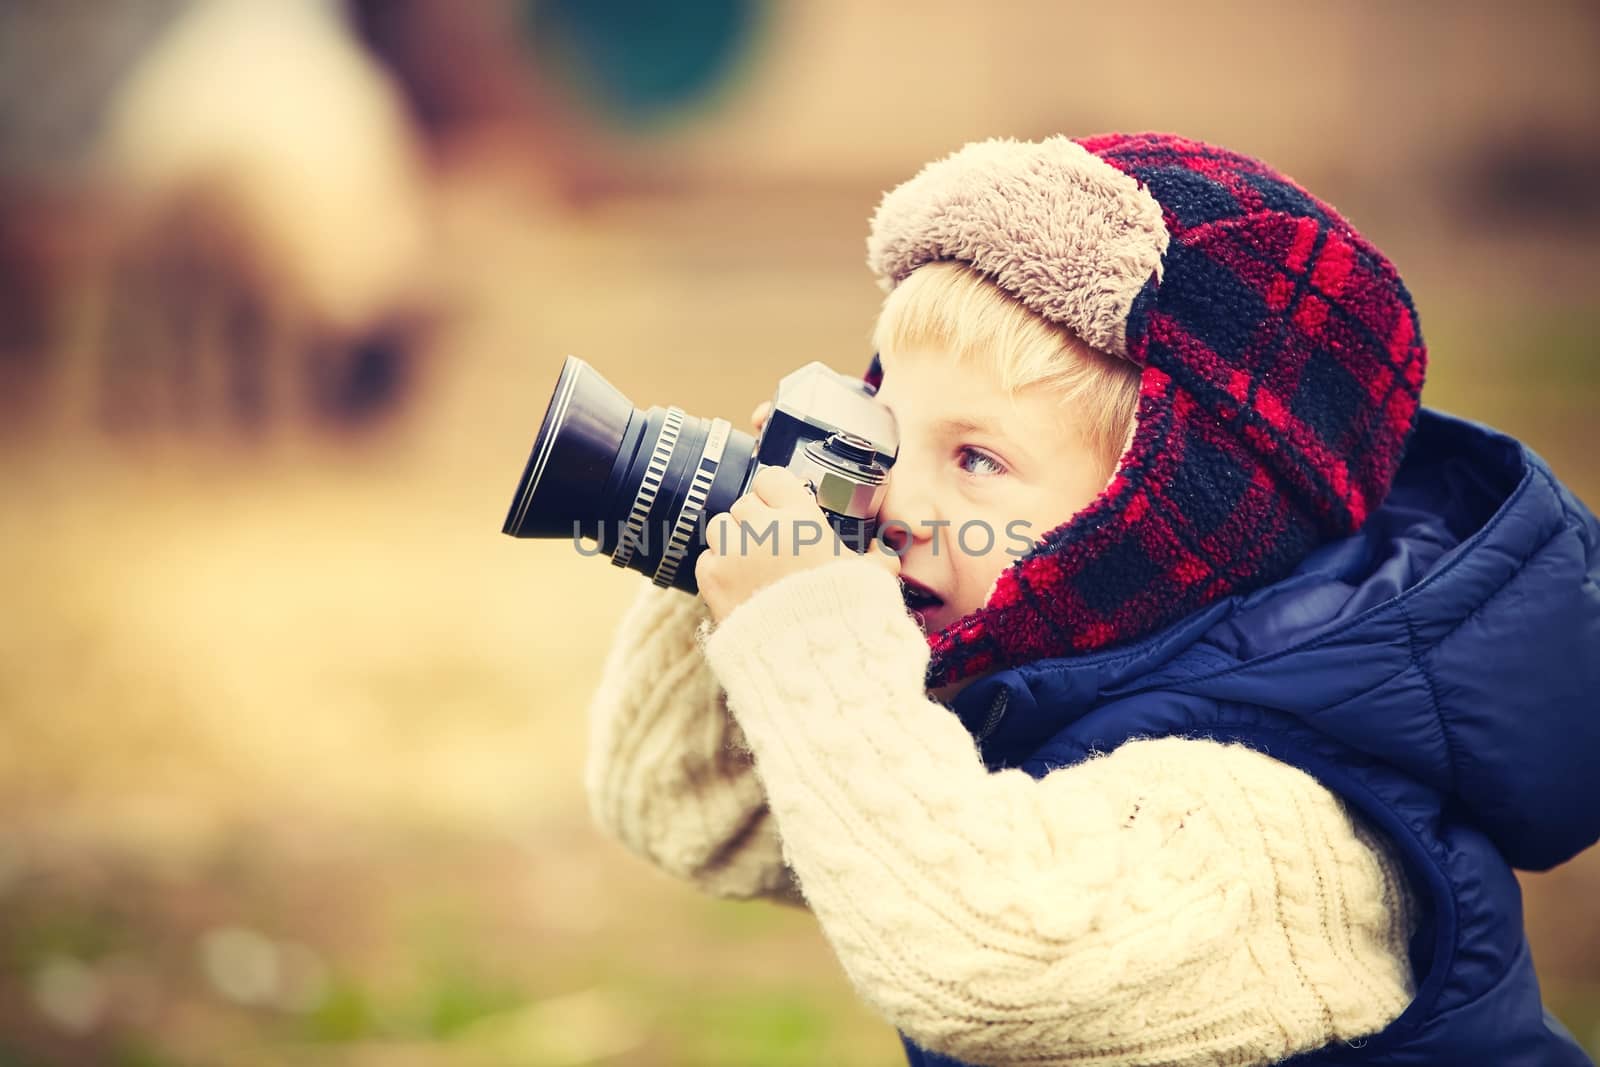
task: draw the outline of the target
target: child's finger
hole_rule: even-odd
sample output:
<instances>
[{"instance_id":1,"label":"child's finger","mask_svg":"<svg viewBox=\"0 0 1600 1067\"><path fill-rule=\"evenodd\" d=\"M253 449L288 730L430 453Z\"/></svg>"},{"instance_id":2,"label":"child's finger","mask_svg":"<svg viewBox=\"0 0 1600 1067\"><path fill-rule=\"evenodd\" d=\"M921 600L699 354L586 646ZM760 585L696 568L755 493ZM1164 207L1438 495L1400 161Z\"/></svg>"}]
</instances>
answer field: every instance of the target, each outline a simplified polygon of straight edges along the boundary
<instances>
[{"instance_id":1,"label":"child's finger","mask_svg":"<svg viewBox=\"0 0 1600 1067\"><path fill-rule=\"evenodd\" d=\"M865 551L863 558L886 571L898 580L901 570L900 557L875 538Z\"/></svg>"},{"instance_id":2,"label":"child's finger","mask_svg":"<svg viewBox=\"0 0 1600 1067\"><path fill-rule=\"evenodd\" d=\"M882 545L874 544L869 547L864 554L864 558L896 579L899 577L899 557L892 552L886 552Z\"/></svg>"},{"instance_id":3,"label":"child's finger","mask_svg":"<svg viewBox=\"0 0 1600 1067\"><path fill-rule=\"evenodd\" d=\"M754 493L750 492L736 499L730 508L728 514L736 521L746 523L754 522L768 510Z\"/></svg>"},{"instance_id":4,"label":"child's finger","mask_svg":"<svg viewBox=\"0 0 1600 1067\"><path fill-rule=\"evenodd\" d=\"M750 420L755 430L759 433L763 428L771 413L772 405L770 401L762 401L751 413Z\"/></svg>"},{"instance_id":5,"label":"child's finger","mask_svg":"<svg viewBox=\"0 0 1600 1067\"><path fill-rule=\"evenodd\" d=\"M759 470L751 481L750 492L771 507L779 509L801 507L808 505L815 506L814 499L810 491L793 473L784 468L768 466Z\"/></svg>"},{"instance_id":6,"label":"child's finger","mask_svg":"<svg viewBox=\"0 0 1600 1067\"><path fill-rule=\"evenodd\" d=\"M703 555L712 557L728 554L728 546L737 542L732 533L736 528L736 521L730 513L721 513L711 518L706 524L705 537L706 550Z\"/></svg>"}]
</instances>

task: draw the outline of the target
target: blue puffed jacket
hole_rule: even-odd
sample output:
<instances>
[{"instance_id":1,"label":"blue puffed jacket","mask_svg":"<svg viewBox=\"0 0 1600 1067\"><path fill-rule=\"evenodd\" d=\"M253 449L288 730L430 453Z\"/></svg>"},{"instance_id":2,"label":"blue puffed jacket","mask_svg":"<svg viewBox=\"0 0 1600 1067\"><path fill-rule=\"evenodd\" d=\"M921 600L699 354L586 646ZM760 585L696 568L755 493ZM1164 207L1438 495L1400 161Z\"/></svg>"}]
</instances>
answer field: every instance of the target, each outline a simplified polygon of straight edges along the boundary
<instances>
[{"instance_id":1,"label":"blue puffed jacket","mask_svg":"<svg viewBox=\"0 0 1600 1067\"><path fill-rule=\"evenodd\" d=\"M1409 950L1418 993L1406 1012L1377 1036L1293 1058L1293 1065L1371 1064L1467 1067L1577 1067L1593 1063L1542 1005L1512 868L1540 870L1562 863L1600 839L1600 523L1538 457L1514 440L1478 425L1424 409L1390 496L1357 534L1317 550L1288 578L1262 590L1224 600L1141 642L1089 656L1035 662L981 679L962 692L953 709L973 733L990 770L1018 766L1037 777L1138 737L1193 736L1246 744L1311 774L1387 835L1405 864L1420 916ZM946 1067L954 1062L907 1043L912 1067Z\"/></svg>"}]
</instances>

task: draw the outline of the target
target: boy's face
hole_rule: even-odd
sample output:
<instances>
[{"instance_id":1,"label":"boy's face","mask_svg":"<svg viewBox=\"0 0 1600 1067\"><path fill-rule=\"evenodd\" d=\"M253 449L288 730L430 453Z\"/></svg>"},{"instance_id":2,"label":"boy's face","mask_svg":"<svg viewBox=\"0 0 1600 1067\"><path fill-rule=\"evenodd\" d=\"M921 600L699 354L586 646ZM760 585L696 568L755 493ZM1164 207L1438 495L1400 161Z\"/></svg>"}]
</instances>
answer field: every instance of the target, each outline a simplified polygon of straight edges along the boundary
<instances>
[{"instance_id":1,"label":"boy's face","mask_svg":"<svg viewBox=\"0 0 1600 1067\"><path fill-rule=\"evenodd\" d=\"M1031 544L1093 501L1109 480L1111 466L1084 441L1068 408L1050 386L1037 386L1010 395L987 369L963 364L946 351L924 349L880 356L884 375L876 398L893 412L900 433L899 451L879 519L900 557L908 604L926 632L936 632L983 606L998 576Z\"/></svg>"}]
</instances>

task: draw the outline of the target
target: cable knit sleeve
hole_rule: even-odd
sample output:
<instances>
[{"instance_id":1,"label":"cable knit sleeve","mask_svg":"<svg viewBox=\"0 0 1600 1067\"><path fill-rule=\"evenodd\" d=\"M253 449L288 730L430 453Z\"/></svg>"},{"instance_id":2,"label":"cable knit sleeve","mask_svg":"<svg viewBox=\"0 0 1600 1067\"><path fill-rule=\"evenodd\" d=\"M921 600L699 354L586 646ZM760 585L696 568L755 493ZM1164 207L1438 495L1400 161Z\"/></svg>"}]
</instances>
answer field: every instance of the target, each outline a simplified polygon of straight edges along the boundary
<instances>
[{"instance_id":1,"label":"cable knit sleeve","mask_svg":"<svg viewBox=\"0 0 1600 1067\"><path fill-rule=\"evenodd\" d=\"M896 1026L927 1049L982 1064L1268 1064L1298 1052L1371 1034L1398 1016L1412 996L1405 950L1408 905L1399 869L1333 795L1304 773L1244 747L1180 738L1140 741L1036 780L1017 770L988 774L960 721L923 694L926 642L903 607L893 578L867 562L845 561L788 577L750 598L705 639L705 651L751 744L793 868L836 953L860 993Z\"/></svg>"},{"instance_id":2,"label":"cable knit sleeve","mask_svg":"<svg viewBox=\"0 0 1600 1067\"><path fill-rule=\"evenodd\" d=\"M728 897L771 897L787 903L800 903L790 870L784 865L777 830L740 729L728 714L724 694L697 647L696 630L708 618L703 601L680 592L647 586L627 611L614 637L589 714L590 737L584 781L595 820L634 852L712 894Z\"/></svg>"}]
</instances>

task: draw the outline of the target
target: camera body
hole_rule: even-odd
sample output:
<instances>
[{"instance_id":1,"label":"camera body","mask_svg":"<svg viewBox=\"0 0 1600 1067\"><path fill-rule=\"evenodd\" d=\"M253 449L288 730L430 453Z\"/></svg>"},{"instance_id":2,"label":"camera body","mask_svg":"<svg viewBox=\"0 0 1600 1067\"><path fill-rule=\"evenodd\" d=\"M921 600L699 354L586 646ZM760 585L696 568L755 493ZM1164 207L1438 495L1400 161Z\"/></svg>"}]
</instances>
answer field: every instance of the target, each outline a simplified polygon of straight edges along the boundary
<instances>
[{"instance_id":1,"label":"camera body","mask_svg":"<svg viewBox=\"0 0 1600 1067\"><path fill-rule=\"evenodd\" d=\"M511 536L585 539L599 546L587 555L609 553L612 563L648 574L656 584L695 592L693 561L703 549L704 520L728 510L763 465L785 467L807 484L841 540L855 551L864 551L876 531L875 520L899 444L892 415L873 400L872 388L814 361L781 380L759 439L734 429L728 420L696 418L675 407L639 410L582 360L567 357L502 530Z\"/></svg>"},{"instance_id":2,"label":"camera body","mask_svg":"<svg viewBox=\"0 0 1600 1067\"><path fill-rule=\"evenodd\" d=\"M845 377L819 362L812 362L790 373L779 382L770 413L757 441L756 458L758 465L790 467L796 455L803 452L806 445L842 433L868 440L879 459L891 466L897 454L898 440L893 417L873 399L874 390L861 381Z\"/></svg>"},{"instance_id":3,"label":"camera body","mask_svg":"<svg viewBox=\"0 0 1600 1067\"><path fill-rule=\"evenodd\" d=\"M874 531L871 524L880 509L887 472L897 456L897 431L891 414L872 399L874 391L860 381L844 377L816 361L796 370L780 381L769 416L756 443L755 467L776 466L787 468L810 487L839 536L855 550L863 552Z\"/></svg>"}]
</instances>

